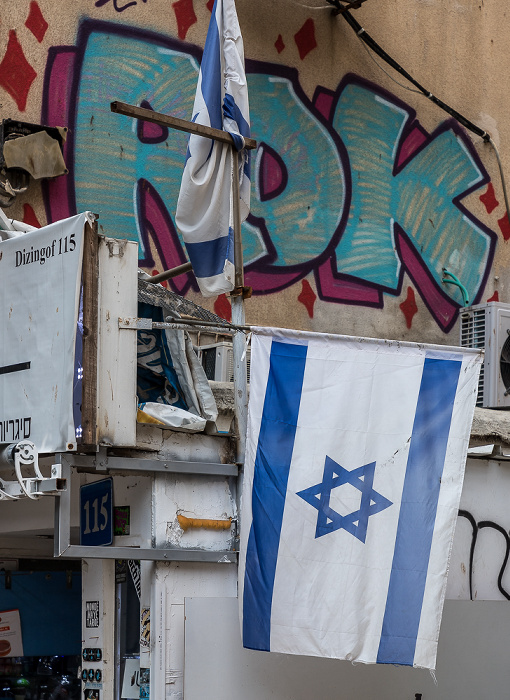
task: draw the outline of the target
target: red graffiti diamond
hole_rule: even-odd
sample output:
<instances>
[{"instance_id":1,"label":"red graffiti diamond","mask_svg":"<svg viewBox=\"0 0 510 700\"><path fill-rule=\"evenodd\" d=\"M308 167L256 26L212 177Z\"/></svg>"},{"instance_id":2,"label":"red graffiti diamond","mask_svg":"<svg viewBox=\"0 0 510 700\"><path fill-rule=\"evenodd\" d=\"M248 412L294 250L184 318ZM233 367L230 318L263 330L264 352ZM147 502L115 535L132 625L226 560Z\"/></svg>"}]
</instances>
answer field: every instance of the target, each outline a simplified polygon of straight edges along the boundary
<instances>
[{"instance_id":1,"label":"red graffiti diamond","mask_svg":"<svg viewBox=\"0 0 510 700\"><path fill-rule=\"evenodd\" d=\"M510 238L510 224L507 211L498 221L498 224L504 239L507 242Z\"/></svg>"},{"instance_id":2,"label":"red graffiti diamond","mask_svg":"<svg viewBox=\"0 0 510 700\"><path fill-rule=\"evenodd\" d=\"M480 200L484 205L488 214L491 214L493 210L499 206L499 202L496 198L494 188L491 181L489 182L487 190L484 194L479 197Z\"/></svg>"},{"instance_id":3,"label":"red graffiti diamond","mask_svg":"<svg viewBox=\"0 0 510 700\"><path fill-rule=\"evenodd\" d=\"M161 272L157 269L153 269L151 273L150 273L153 277L158 275ZM161 283L164 287L168 288L168 282L165 280L164 279Z\"/></svg>"},{"instance_id":4,"label":"red graffiti diamond","mask_svg":"<svg viewBox=\"0 0 510 700\"><path fill-rule=\"evenodd\" d=\"M298 32L294 36L301 60L303 60L309 52L316 48L317 44L315 37L314 24L314 20L309 17Z\"/></svg>"},{"instance_id":5,"label":"red graffiti diamond","mask_svg":"<svg viewBox=\"0 0 510 700\"><path fill-rule=\"evenodd\" d=\"M332 113L335 94L325 88L318 86L315 91L313 98L313 103L316 108L328 121L332 119Z\"/></svg>"},{"instance_id":6,"label":"red graffiti diamond","mask_svg":"<svg viewBox=\"0 0 510 700\"><path fill-rule=\"evenodd\" d=\"M32 33L40 44L43 40L49 26L44 17L39 7L38 3L34 0L30 4L30 10L25 25Z\"/></svg>"},{"instance_id":7,"label":"red graffiti diamond","mask_svg":"<svg viewBox=\"0 0 510 700\"><path fill-rule=\"evenodd\" d=\"M487 302L498 302L499 300L499 293L497 289L489 299L488 297Z\"/></svg>"},{"instance_id":8,"label":"red graffiti diamond","mask_svg":"<svg viewBox=\"0 0 510 700\"><path fill-rule=\"evenodd\" d=\"M227 298L226 294L222 294L217 297L214 303L214 312L220 317L231 323L232 315L231 305Z\"/></svg>"},{"instance_id":9,"label":"red graffiti diamond","mask_svg":"<svg viewBox=\"0 0 510 700\"><path fill-rule=\"evenodd\" d=\"M172 4L176 18L178 27L178 35L181 40L184 40L190 27L197 22L197 18L194 12L192 0L178 0Z\"/></svg>"},{"instance_id":10,"label":"red graffiti diamond","mask_svg":"<svg viewBox=\"0 0 510 700\"><path fill-rule=\"evenodd\" d=\"M34 227L38 228L42 227L36 215L34 210L30 204L26 203L23 206L23 222Z\"/></svg>"},{"instance_id":11,"label":"red graffiti diamond","mask_svg":"<svg viewBox=\"0 0 510 700\"><path fill-rule=\"evenodd\" d=\"M298 297L298 301L304 305L307 310L309 317L313 319L314 311L314 306L317 296L308 281L306 279L302 281L302 291Z\"/></svg>"},{"instance_id":12,"label":"red graffiti diamond","mask_svg":"<svg viewBox=\"0 0 510 700\"><path fill-rule=\"evenodd\" d=\"M277 39L274 45L278 53L280 53L285 49L285 45L281 34L279 34Z\"/></svg>"},{"instance_id":13,"label":"red graffiti diamond","mask_svg":"<svg viewBox=\"0 0 510 700\"><path fill-rule=\"evenodd\" d=\"M37 74L28 62L18 41L14 30L10 30L8 43L5 55L0 65L0 86L4 88L16 103L20 112L25 110L29 90Z\"/></svg>"},{"instance_id":14,"label":"red graffiti diamond","mask_svg":"<svg viewBox=\"0 0 510 700\"><path fill-rule=\"evenodd\" d=\"M406 300L400 304L400 308L405 316L407 329L408 328L409 330L412 326L412 320L414 316L418 311L415 299L415 294L414 290L410 287L408 287Z\"/></svg>"}]
</instances>

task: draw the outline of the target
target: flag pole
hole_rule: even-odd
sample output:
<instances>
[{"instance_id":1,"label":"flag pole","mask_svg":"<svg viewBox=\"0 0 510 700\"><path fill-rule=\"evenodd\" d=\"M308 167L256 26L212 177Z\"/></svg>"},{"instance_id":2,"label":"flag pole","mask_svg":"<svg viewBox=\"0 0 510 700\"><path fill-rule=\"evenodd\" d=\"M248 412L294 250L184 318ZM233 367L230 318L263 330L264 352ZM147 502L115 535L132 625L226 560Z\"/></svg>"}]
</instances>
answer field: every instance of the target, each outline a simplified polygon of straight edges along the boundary
<instances>
[{"instance_id":1,"label":"flag pole","mask_svg":"<svg viewBox=\"0 0 510 700\"><path fill-rule=\"evenodd\" d=\"M239 176L239 153L234 147L232 137L225 131L187 121L115 100L109 105L112 112L194 134L230 145L232 156L232 201L234 238L234 260L235 270L234 289L231 293L232 316L233 326L245 326L244 298L250 296L251 290L244 287L244 277L241 224ZM239 329L233 336L234 392L234 405L238 436L237 445L237 461L244 464L246 440L248 395L245 333ZM244 137L244 149L251 150L257 147L256 140ZM184 272L182 265L172 272Z\"/></svg>"},{"instance_id":2,"label":"flag pole","mask_svg":"<svg viewBox=\"0 0 510 700\"><path fill-rule=\"evenodd\" d=\"M235 281L234 289L231 293L232 317L232 324L239 326L245 325L244 290L244 272L241 227L239 180L239 154L235 147L231 145L232 161L232 187L233 209L234 249ZM237 438L237 462L244 463L245 456L248 404L246 346L246 337L243 331L237 330L233 337L234 393L234 404L236 420Z\"/></svg>"}]
</instances>

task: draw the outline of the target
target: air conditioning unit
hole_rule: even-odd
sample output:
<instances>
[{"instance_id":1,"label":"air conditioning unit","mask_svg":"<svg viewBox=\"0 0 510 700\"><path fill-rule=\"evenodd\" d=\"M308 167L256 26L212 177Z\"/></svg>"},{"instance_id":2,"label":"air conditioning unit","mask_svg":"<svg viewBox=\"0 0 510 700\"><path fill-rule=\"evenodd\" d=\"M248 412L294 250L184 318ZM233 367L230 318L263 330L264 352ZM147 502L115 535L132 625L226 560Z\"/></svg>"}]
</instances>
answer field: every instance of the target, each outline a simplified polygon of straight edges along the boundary
<instances>
[{"instance_id":1,"label":"air conditioning unit","mask_svg":"<svg viewBox=\"0 0 510 700\"><path fill-rule=\"evenodd\" d=\"M207 377L211 381L232 382L234 366L233 359L233 347L232 343L226 342L221 342L213 344L194 347L203 367ZM251 350L247 349L246 359L247 361L247 371L248 383L250 379L250 358Z\"/></svg>"},{"instance_id":2,"label":"air conditioning unit","mask_svg":"<svg viewBox=\"0 0 510 700\"><path fill-rule=\"evenodd\" d=\"M490 302L463 309L460 314L460 346L484 349L485 358L481 371L476 405L480 407L501 409L510 407L510 304L495 302Z\"/></svg>"}]
</instances>

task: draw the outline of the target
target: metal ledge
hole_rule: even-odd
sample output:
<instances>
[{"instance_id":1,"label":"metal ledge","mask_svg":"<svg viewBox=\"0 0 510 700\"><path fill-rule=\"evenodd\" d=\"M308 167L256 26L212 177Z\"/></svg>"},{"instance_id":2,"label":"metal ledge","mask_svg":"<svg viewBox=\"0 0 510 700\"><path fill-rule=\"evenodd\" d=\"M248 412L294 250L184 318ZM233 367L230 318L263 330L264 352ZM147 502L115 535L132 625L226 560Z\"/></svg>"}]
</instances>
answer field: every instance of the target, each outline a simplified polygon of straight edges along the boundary
<instances>
[{"instance_id":1,"label":"metal ledge","mask_svg":"<svg viewBox=\"0 0 510 700\"><path fill-rule=\"evenodd\" d=\"M90 546L72 545L70 541L71 533L71 466L82 461L89 462L96 459L92 457L79 457L68 455L61 455L60 460L63 479L67 480L68 489L60 494L55 500L55 519L54 558L74 558L117 559L126 560L133 559L155 561L201 562L212 563L237 563L237 552L233 550L221 551L157 548L147 548L108 546ZM159 462L159 460L132 460L128 458L108 458L104 457L105 465L100 468L105 469L116 468L111 466L111 461L115 460L114 464L118 462ZM201 466L224 467L235 467L234 475L238 474L237 465L206 465ZM164 465L184 465L188 467L198 463L176 463L169 461ZM222 474L231 475L231 472L204 471L205 474ZM183 469L184 472L199 473L201 472ZM164 467L163 471L173 471ZM101 460L102 456L98 454L97 459ZM117 468L125 470L124 466Z\"/></svg>"},{"instance_id":2,"label":"metal ledge","mask_svg":"<svg viewBox=\"0 0 510 700\"><path fill-rule=\"evenodd\" d=\"M75 545L70 545L57 556L61 558L109 559L130 560L135 559L139 560L191 562L226 563L237 563L237 552L231 551L222 551L150 548L122 547L99 547Z\"/></svg>"},{"instance_id":3,"label":"metal ledge","mask_svg":"<svg viewBox=\"0 0 510 700\"><path fill-rule=\"evenodd\" d=\"M92 469L97 471L148 472L159 472L217 476L238 476L239 469L236 464L227 464L200 462L153 459L148 459L133 457L124 457L108 456L101 452L94 456L62 454L60 458L62 465L66 464L70 466Z\"/></svg>"}]
</instances>

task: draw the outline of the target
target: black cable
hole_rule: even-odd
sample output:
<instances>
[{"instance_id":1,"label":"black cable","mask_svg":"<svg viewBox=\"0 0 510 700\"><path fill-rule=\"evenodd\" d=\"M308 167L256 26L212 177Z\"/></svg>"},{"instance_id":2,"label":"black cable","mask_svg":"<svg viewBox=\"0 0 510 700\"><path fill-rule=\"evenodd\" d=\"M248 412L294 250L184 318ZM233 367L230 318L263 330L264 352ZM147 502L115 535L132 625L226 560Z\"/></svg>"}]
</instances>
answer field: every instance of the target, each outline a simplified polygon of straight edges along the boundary
<instances>
[{"instance_id":1,"label":"black cable","mask_svg":"<svg viewBox=\"0 0 510 700\"><path fill-rule=\"evenodd\" d=\"M509 200L500 156L497 148L489 133L485 131L428 91L391 57L377 43L354 18L346 8L352 4L345 6L341 4L340 0L327 0L328 3L334 6L336 10L333 14L341 14L355 32L358 37L364 44L413 85L426 97L448 114L454 118L467 129L482 138L484 142L489 143L493 148L495 152L500 173L507 217L510 224L510 211Z\"/></svg>"},{"instance_id":2,"label":"black cable","mask_svg":"<svg viewBox=\"0 0 510 700\"><path fill-rule=\"evenodd\" d=\"M396 71L404 77L418 89L421 93L447 113L454 118L467 129L479 136L486 142L492 141L490 135L461 114L428 91L390 56L377 43L363 28L348 11L343 11L342 6L338 0L329 0L327 1L341 11L340 13L362 41L381 58Z\"/></svg>"}]
</instances>

